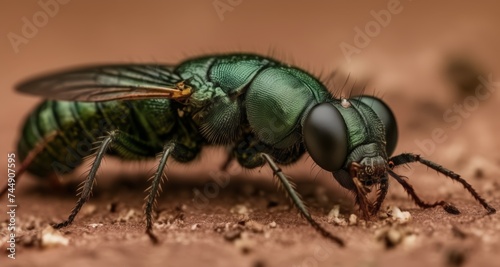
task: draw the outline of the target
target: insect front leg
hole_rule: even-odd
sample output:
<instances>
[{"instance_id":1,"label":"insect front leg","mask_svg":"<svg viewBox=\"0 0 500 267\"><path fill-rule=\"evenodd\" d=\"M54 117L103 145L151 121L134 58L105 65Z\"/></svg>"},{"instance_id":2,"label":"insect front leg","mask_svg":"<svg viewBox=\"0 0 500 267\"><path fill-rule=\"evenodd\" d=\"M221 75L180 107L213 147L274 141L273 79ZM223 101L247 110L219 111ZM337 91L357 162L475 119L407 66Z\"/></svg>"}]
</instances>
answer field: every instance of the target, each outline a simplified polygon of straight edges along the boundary
<instances>
[{"instance_id":1,"label":"insect front leg","mask_svg":"<svg viewBox=\"0 0 500 267\"><path fill-rule=\"evenodd\" d=\"M274 158L265 152L271 149L261 142L251 133L246 135L245 140L241 140L235 147L233 152L234 156L243 167L248 168L254 168L262 166L267 163L273 171L274 176L278 177L279 185L283 188L293 204L296 206L300 213L309 223L315 230L325 237L342 246L344 246L343 240L329 232L313 219L310 214L299 193L295 190L295 186L281 170L275 162L286 162L285 160L292 157L297 158L301 155L300 150L293 156L290 150L289 153L282 151L279 153L282 158ZM285 157L289 155L291 157Z\"/></svg>"},{"instance_id":2,"label":"insect front leg","mask_svg":"<svg viewBox=\"0 0 500 267\"><path fill-rule=\"evenodd\" d=\"M156 199L162 190L162 185L164 178L166 178L164 171L168 158L174 148L174 143L169 143L164 146L163 150L160 154L160 159L157 170L152 178L152 183L150 187L146 191L150 192L146 198L145 210L146 222L146 232L152 241L154 243L158 243L158 238L154 234L152 228L152 220L153 208L157 205Z\"/></svg>"},{"instance_id":3,"label":"insect front leg","mask_svg":"<svg viewBox=\"0 0 500 267\"><path fill-rule=\"evenodd\" d=\"M362 166L358 163L355 163L355 162L350 165L349 170L350 177L352 177L352 180L355 186L354 187L354 191L356 194L356 202L358 205L365 219L368 220L370 219L370 210L374 210L373 205L372 207L368 201L367 196L369 192L369 188L365 187L358 177L358 171L361 167Z\"/></svg>"},{"instance_id":4,"label":"insect front leg","mask_svg":"<svg viewBox=\"0 0 500 267\"><path fill-rule=\"evenodd\" d=\"M496 209L491 206L476 192L472 186L459 175L448 169L447 169L440 165L431 161L425 159L416 154L408 153L404 153L393 157L388 160L393 163L393 166L397 166L400 165L414 162L418 162L427 166L445 175L453 180L457 181L462 184L465 189L488 211L488 214L492 214L496 212Z\"/></svg>"},{"instance_id":5,"label":"insect front leg","mask_svg":"<svg viewBox=\"0 0 500 267\"><path fill-rule=\"evenodd\" d=\"M97 150L95 154L96 156L88 175L86 179L82 184L79 190L80 191L79 195L80 195L75 207L72 210L67 220L60 223L54 224L53 227L57 229L70 225L82 207L89 198L95 181L95 177L98 169L99 169L101 162L107 150L116 138L119 133L118 131L112 131L106 136L104 136L101 142L97 148Z\"/></svg>"},{"instance_id":6,"label":"insect front leg","mask_svg":"<svg viewBox=\"0 0 500 267\"><path fill-rule=\"evenodd\" d=\"M404 189L410 196L418 206L425 209L430 208L432 208L438 206L442 206L445 211L451 214L460 214L460 210L451 204L445 201L437 201L433 203L428 203L420 199L416 193L412 185L407 182L404 178L390 170L388 170L389 174L397 181L402 185Z\"/></svg>"},{"instance_id":7,"label":"insect front leg","mask_svg":"<svg viewBox=\"0 0 500 267\"><path fill-rule=\"evenodd\" d=\"M288 196L292 201L299 211L313 227L317 231L325 237L335 242L339 245L343 247L344 245L344 241L338 237L332 234L325 229L317 222L312 218L310 214L299 193L295 190L295 186L281 170L273 160L269 154L263 153L261 155L263 159L267 162L273 171L274 176L278 177L280 184L284 189Z\"/></svg>"},{"instance_id":8,"label":"insect front leg","mask_svg":"<svg viewBox=\"0 0 500 267\"><path fill-rule=\"evenodd\" d=\"M379 188L376 200L371 210L371 214L374 215L376 215L380 209L383 202L387 194L389 186L388 180L386 176L383 176L381 180L380 181L380 188Z\"/></svg>"}]
</instances>

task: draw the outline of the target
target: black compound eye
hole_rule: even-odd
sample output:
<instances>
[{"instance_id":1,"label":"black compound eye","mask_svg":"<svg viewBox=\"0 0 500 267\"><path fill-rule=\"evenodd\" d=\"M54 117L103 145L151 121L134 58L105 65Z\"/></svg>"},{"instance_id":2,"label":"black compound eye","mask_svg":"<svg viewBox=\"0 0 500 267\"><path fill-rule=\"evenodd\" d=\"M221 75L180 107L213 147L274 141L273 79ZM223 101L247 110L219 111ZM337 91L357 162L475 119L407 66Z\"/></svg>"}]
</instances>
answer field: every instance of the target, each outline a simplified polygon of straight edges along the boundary
<instances>
[{"instance_id":1,"label":"black compound eye","mask_svg":"<svg viewBox=\"0 0 500 267\"><path fill-rule=\"evenodd\" d=\"M322 168L329 171L335 171L341 168L346 159L348 146L347 133L347 128L343 118L338 110L331 103L323 103L313 107L305 119L303 127L303 135L306 148L313 160Z\"/></svg>"},{"instance_id":2,"label":"black compound eye","mask_svg":"<svg viewBox=\"0 0 500 267\"><path fill-rule=\"evenodd\" d=\"M391 156L395 149L397 144L398 138L398 134L397 123L393 113L389 107L381 100L375 97L371 96L360 96L354 98L370 106L380 119L385 127L386 151L388 156Z\"/></svg>"}]
</instances>

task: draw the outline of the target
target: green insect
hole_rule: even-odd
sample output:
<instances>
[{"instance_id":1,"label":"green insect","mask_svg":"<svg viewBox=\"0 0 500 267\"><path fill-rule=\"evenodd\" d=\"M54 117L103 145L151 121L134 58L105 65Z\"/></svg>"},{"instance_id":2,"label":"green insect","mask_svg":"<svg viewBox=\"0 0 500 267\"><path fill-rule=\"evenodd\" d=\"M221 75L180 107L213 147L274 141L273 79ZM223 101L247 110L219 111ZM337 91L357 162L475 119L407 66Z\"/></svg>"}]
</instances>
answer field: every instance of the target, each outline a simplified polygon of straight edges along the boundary
<instances>
[{"instance_id":1,"label":"green insect","mask_svg":"<svg viewBox=\"0 0 500 267\"><path fill-rule=\"evenodd\" d=\"M152 230L152 215L164 175L164 170L170 155L175 161L186 162L194 160L205 146L226 146L231 152L224 167L235 158L245 169L268 165L294 204L307 221L324 236L343 246L343 240L329 232L313 219L290 180L278 166L294 163L307 151L317 165L330 172L341 185L354 193L363 216L369 218L377 213L387 193L389 175L401 184L419 207L426 208L441 206L449 213L459 213L458 209L445 201L430 203L422 201L407 182L392 171L395 166L413 162L420 162L462 184L489 213L496 212L465 180L455 173L417 155L408 153L390 157L396 147L398 135L395 117L387 105L379 99L369 96L362 96L349 99L336 99L320 81L305 71L266 57L250 54L207 55L188 60L176 66L150 64L114 65L82 68L33 79L19 85L17 91L47 98L26 120L18 146L18 153L22 163L21 169L41 177L69 173L89 155L94 158L91 167L83 184L78 201L67 220L54 225L57 229L69 225L90 196L96 173L105 154L117 156L123 159L137 160L159 156L159 162L146 198L146 231L153 241L157 240ZM369 201L367 194L375 187L378 193L375 201Z\"/></svg>"}]
</instances>

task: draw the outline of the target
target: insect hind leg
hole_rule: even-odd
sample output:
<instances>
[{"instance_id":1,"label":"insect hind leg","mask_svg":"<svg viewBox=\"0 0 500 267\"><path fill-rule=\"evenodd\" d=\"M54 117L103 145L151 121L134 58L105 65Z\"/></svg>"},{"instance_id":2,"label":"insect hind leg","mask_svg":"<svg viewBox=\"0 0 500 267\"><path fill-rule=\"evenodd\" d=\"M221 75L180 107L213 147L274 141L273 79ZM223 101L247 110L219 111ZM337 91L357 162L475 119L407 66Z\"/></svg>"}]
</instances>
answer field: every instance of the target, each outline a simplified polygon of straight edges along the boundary
<instances>
[{"instance_id":1,"label":"insect hind leg","mask_svg":"<svg viewBox=\"0 0 500 267\"><path fill-rule=\"evenodd\" d=\"M27 171L30 166L35 160L38 155L43 152L46 147L48 142L52 141L59 133L58 131L54 131L37 144L35 146L26 156L22 162L20 167L16 170L15 183L16 184L18 184L20 179L24 173L25 172ZM7 184L0 192L0 197L3 197L6 192L8 191L9 187ZM58 179L53 179L56 180Z\"/></svg>"},{"instance_id":2,"label":"insect hind leg","mask_svg":"<svg viewBox=\"0 0 500 267\"><path fill-rule=\"evenodd\" d=\"M476 192L472 186L459 175L448 169L438 164L431 161L425 159L416 154L410 153L404 153L393 157L389 159L389 162L392 162L394 166L396 166L409 163L418 162L429 167L446 176L457 182L461 183L466 190L488 211L488 214L493 214L497 210L490 205Z\"/></svg>"},{"instance_id":3,"label":"insect hind leg","mask_svg":"<svg viewBox=\"0 0 500 267\"><path fill-rule=\"evenodd\" d=\"M101 162L107 150L116 138L118 131L113 131L103 138L103 139L99 146L97 147L96 156L88 175L86 179L83 183L79 194L79 198L75 206L72 210L68 218L64 221L60 223L54 224L53 227L57 229L70 225L82 207L89 198L95 181L95 177L98 169L99 169Z\"/></svg>"}]
</instances>

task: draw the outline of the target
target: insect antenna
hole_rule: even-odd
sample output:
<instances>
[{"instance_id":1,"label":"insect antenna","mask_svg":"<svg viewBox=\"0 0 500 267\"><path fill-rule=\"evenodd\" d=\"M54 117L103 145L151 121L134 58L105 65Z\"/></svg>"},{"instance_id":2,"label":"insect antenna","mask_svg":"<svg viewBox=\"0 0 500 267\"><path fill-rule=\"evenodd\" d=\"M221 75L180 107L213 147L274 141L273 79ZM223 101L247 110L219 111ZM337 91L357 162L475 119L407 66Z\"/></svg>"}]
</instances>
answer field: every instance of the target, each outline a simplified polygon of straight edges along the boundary
<instances>
[{"instance_id":1,"label":"insect antenna","mask_svg":"<svg viewBox=\"0 0 500 267\"><path fill-rule=\"evenodd\" d=\"M459 182L488 212L488 214L492 214L496 212L496 209L489 205L474 189L470 184L459 175L450 170L445 168L442 166L431 161L425 159L416 154L408 153L404 153L399 155L398 155L391 158L388 160L393 162L395 167L396 166L407 163L418 162L431 168L455 181Z\"/></svg>"}]
</instances>

